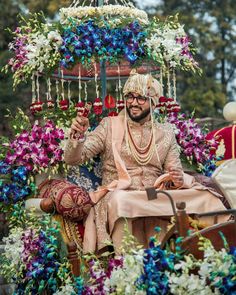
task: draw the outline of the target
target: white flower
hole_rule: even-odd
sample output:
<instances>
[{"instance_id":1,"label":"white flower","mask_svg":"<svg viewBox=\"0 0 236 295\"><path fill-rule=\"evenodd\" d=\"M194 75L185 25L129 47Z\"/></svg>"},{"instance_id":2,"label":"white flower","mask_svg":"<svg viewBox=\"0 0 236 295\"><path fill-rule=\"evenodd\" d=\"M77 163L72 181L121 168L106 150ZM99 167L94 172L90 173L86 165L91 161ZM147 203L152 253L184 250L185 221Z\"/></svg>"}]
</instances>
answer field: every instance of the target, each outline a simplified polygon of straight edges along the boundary
<instances>
[{"instance_id":1,"label":"white flower","mask_svg":"<svg viewBox=\"0 0 236 295\"><path fill-rule=\"evenodd\" d=\"M12 229L11 230L9 236L3 238L3 243L5 243L4 250L4 256L10 261L11 265L15 267L20 261L20 257L23 250L23 241L21 240L23 233L23 229L21 228L14 228Z\"/></svg>"},{"instance_id":2,"label":"white flower","mask_svg":"<svg viewBox=\"0 0 236 295\"><path fill-rule=\"evenodd\" d=\"M209 286L206 285L205 281L200 279L198 275L194 275L192 274L190 275L186 273L182 273L179 277L174 273L171 274L167 272L165 273L168 275L169 281L169 285L171 293L171 294L176 295L182 295L186 294L191 295L199 294L204 295L208 295L217 294L212 291Z\"/></svg>"},{"instance_id":3,"label":"white flower","mask_svg":"<svg viewBox=\"0 0 236 295\"><path fill-rule=\"evenodd\" d=\"M84 17L89 16L93 17L94 16L100 16L107 17L108 22L112 19L111 24L113 21L114 17L119 17L119 19L126 18L128 17L134 19L134 20L138 20L142 23L147 24L148 22L148 17L146 12L142 10L136 8L120 5L103 5L105 6L97 7L88 6L80 7L75 7L75 6L67 8L61 8L60 11L60 18L62 23L67 23L68 19L71 18L76 18L78 21Z\"/></svg>"},{"instance_id":4,"label":"white flower","mask_svg":"<svg viewBox=\"0 0 236 295\"><path fill-rule=\"evenodd\" d=\"M73 287L74 286L68 285L60 287L60 290L59 290L52 294L55 295L75 295L76 293Z\"/></svg>"},{"instance_id":5,"label":"white flower","mask_svg":"<svg viewBox=\"0 0 236 295\"><path fill-rule=\"evenodd\" d=\"M106 289L108 290L115 288L116 292L115 294L139 295L146 294L144 291L136 290L135 283L135 282L142 273L143 271L143 250L141 249L133 254L129 254L124 256L124 258L123 267L119 267L115 269L112 271L110 279L106 279L105 284Z\"/></svg>"},{"instance_id":6,"label":"white flower","mask_svg":"<svg viewBox=\"0 0 236 295\"><path fill-rule=\"evenodd\" d=\"M57 45L61 45L63 41L62 37L61 36L58 31L50 31L48 34L48 39L57 43Z\"/></svg>"}]
</instances>

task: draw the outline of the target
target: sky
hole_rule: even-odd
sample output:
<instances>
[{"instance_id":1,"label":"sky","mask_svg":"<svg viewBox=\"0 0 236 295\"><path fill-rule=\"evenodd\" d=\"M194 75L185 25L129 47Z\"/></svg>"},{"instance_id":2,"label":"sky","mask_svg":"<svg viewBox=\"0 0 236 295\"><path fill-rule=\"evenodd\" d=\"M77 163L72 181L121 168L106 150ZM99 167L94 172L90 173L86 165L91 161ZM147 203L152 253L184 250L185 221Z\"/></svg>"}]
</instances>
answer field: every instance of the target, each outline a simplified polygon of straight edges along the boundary
<instances>
[{"instance_id":1,"label":"sky","mask_svg":"<svg viewBox=\"0 0 236 295\"><path fill-rule=\"evenodd\" d=\"M157 5L160 1L161 0L137 0L135 1L139 4L140 8L145 8L145 6L153 5Z\"/></svg>"}]
</instances>

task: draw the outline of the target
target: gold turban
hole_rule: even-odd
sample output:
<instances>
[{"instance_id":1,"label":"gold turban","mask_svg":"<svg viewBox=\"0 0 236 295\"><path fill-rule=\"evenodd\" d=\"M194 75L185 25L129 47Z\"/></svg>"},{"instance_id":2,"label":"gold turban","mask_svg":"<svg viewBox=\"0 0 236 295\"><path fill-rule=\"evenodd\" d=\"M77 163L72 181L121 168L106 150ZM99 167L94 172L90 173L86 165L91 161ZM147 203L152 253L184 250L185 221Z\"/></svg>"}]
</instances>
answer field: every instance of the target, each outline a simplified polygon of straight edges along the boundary
<instances>
[{"instance_id":1,"label":"gold turban","mask_svg":"<svg viewBox=\"0 0 236 295\"><path fill-rule=\"evenodd\" d=\"M153 78L151 74L139 74L135 71L137 70L132 70L129 77L124 86L123 90L123 94L126 95L131 92L136 93L142 96L150 97L155 105L158 103L158 99L162 94L162 89L161 85L157 80Z\"/></svg>"}]
</instances>

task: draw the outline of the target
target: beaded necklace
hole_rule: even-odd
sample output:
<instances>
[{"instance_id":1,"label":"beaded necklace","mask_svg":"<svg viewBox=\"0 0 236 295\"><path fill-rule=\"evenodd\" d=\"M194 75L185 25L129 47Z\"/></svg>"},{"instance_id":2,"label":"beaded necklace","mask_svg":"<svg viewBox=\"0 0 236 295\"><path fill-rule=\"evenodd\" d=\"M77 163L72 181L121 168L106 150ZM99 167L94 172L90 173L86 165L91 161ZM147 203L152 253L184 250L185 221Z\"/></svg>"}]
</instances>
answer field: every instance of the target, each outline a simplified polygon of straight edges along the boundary
<instances>
[{"instance_id":1,"label":"beaded necklace","mask_svg":"<svg viewBox=\"0 0 236 295\"><path fill-rule=\"evenodd\" d=\"M153 134L153 129L148 143L145 147L140 147L136 144L134 139L133 138L128 121L127 123L127 141L129 149L131 154L134 158L138 164L143 165L141 166L148 164L152 158L155 151L155 142Z\"/></svg>"}]
</instances>

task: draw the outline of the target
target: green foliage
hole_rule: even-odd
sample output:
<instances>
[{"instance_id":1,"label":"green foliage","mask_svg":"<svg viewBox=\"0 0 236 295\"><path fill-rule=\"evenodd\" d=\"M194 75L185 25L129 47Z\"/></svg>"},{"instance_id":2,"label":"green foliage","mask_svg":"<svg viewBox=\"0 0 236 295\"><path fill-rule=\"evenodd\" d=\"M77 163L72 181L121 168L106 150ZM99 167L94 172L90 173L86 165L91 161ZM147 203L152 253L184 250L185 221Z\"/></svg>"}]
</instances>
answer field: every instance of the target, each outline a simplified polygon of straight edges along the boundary
<instances>
[{"instance_id":1,"label":"green foliage","mask_svg":"<svg viewBox=\"0 0 236 295\"><path fill-rule=\"evenodd\" d=\"M57 126L61 128L69 128L71 125L72 119L76 117L76 113L77 113L75 106L76 105L72 102L71 101L70 106L67 110L62 110L58 107L50 108L52 109L47 108L44 106L42 111L35 114L35 119L40 118L38 119L48 120L52 120L56 125Z\"/></svg>"},{"instance_id":2,"label":"green foliage","mask_svg":"<svg viewBox=\"0 0 236 295\"><path fill-rule=\"evenodd\" d=\"M10 128L14 131L14 133L16 136L20 134L22 131L31 129L31 123L29 117L24 113L22 109L18 108L17 109L15 115L8 109L7 110L7 115L4 116L7 118L8 118Z\"/></svg>"},{"instance_id":3,"label":"green foliage","mask_svg":"<svg viewBox=\"0 0 236 295\"><path fill-rule=\"evenodd\" d=\"M42 10L47 18L54 19L60 7L65 7L70 5L72 1L68 0L21 0L17 1L14 0L2 1L0 12L0 29L1 27L0 38L0 134L4 134L9 135L9 128L4 119L6 113L6 109L15 110L17 105L17 107L21 107L25 111L28 107L30 103L31 91L31 87L29 83L18 86L14 92L12 86L13 82L12 81L11 73L5 74L1 72L1 70L5 64L6 65L11 56L8 50L8 43L11 41L12 37L6 29L14 30L18 26L19 22L19 18L16 17L20 13L24 16L28 14L28 12L38 12Z\"/></svg>"}]
</instances>

